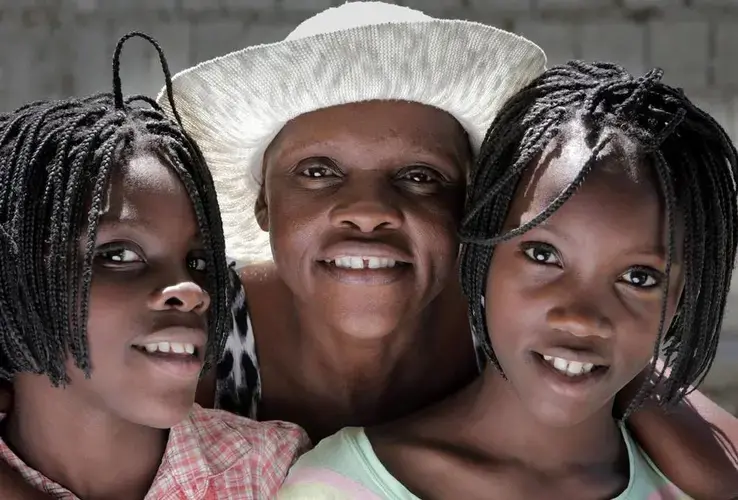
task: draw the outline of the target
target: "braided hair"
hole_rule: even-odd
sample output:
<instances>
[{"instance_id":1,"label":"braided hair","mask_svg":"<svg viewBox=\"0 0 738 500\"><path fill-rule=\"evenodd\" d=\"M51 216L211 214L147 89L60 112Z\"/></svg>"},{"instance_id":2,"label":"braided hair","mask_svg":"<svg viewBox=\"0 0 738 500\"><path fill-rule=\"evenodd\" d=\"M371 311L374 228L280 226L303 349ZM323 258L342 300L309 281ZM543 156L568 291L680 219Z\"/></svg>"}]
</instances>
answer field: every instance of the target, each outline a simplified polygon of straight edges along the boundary
<instances>
[{"instance_id":1,"label":"braided hair","mask_svg":"<svg viewBox=\"0 0 738 500\"><path fill-rule=\"evenodd\" d=\"M682 90L661 83L662 70L656 69L637 79L615 64L574 62L548 70L506 103L487 134L472 175L466 213L461 230L462 248L460 272L463 290L469 302L471 324L477 343L493 365L502 372L491 345L486 325L483 300L487 276L494 245L524 233L547 219L575 193L595 166L599 155L618 134L635 142L653 166L665 205L668 251L659 332L649 375L654 376L656 359L661 355L670 374L667 379L660 372L656 384L663 389L659 400L664 404L675 404L703 379L714 360L736 252L737 209L736 204L736 176L738 169L738 154L728 135L714 119L687 99ZM594 141L590 156L574 180L543 212L519 227L501 234L514 194L524 172L554 139L562 135L563 125L576 117L580 118ZM684 225L684 289L676 316L664 332L670 271L675 252L675 215L678 211ZM644 385L626 411L626 415L639 406L652 390L652 385Z\"/></svg>"},{"instance_id":2,"label":"braided hair","mask_svg":"<svg viewBox=\"0 0 738 500\"><path fill-rule=\"evenodd\" d=\"M175 117L180 122L172 97L171 76L161 47L148 35L135 32L120 38L113 57L113 92L85 98L35 102L0 116L0 312L0 377L7 379L20 372L46 374L55 386L69 382L64 363L71 354L77 366L89 377L91 368L86 333L93 258L98 222L113 170L140 152L152 154L171 167L183 184L192 203L205 249L211 302L206 364L210 365L224 349L230 293L221 220L213 182L200 150L178 123L171 121L153 99L143 96L123 97L120 76L120 55L124 42L133 37L145 38L157 50L166 81L166 88Z\"/></svg>"}]
</instances>

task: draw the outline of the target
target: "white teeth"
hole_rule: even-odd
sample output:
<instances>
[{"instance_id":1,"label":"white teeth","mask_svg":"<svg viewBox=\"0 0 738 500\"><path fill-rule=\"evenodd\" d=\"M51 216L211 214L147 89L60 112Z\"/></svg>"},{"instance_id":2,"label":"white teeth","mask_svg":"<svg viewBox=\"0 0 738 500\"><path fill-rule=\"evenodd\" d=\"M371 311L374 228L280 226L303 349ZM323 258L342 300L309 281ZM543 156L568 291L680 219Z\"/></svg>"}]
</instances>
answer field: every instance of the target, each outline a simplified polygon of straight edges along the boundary
<instances>
[{"instance_id":1,"label":"white teeth","mask_svg":"<svg viewBox=\"0 0 738 500\"><path fill-rule=\"evenodd\" d=\"M574 361L570 362L567 368L567 372L570 374L574 375L578 375L582 373L582 369L583 365L581 362L577 362Z\"/></svg>"},{"instance_id":2,"label":"white teeth","mask_svg":"<svg viewBox=\"0 0 738 500\"><path fill-rule=\"evenodd\" d=\"M548 355L542 355L543 359L559 371L567 375L572 377L585 374L591 372L595 365L591 363L584 363L575 361L571 361L561 358Z\"/></svg>"},{"instance_id":3,"label":"white teeth","mask_svg":"<svg viewBox=\"0 0 738 500\"><path fill-rule=\"evenodd\" d=\"M565 360L561 358L554 358L553 363L554 367L560 371L566 371L568 366L568 361Z\"/></svg>"},{"instance_id":4,"label":"white teeth","mask_svg":"<svg viewBox=\"0 0 738 500\"><path fill-rule=\"evenodd\" d=\"M160 342L158 343L147 344L140 346L149 353L156 353L154 352L182 354L186 353L192 355L195 353L195 345L187 343L165 342Z\"/></svg>"},{"instance_id":5,"label":"white teeth","mask_svg":"<svg viewBox=\"0 0 738 500\"><path fill-rule=\"evenodd\" d=\"M332 260L334 261L328 260L325 262L332 263L338 268L357 269L372 269L391 268L395 266L397 262L393 259L374 257L352 256L342 256Z\"/></svg>"}]
</instances>

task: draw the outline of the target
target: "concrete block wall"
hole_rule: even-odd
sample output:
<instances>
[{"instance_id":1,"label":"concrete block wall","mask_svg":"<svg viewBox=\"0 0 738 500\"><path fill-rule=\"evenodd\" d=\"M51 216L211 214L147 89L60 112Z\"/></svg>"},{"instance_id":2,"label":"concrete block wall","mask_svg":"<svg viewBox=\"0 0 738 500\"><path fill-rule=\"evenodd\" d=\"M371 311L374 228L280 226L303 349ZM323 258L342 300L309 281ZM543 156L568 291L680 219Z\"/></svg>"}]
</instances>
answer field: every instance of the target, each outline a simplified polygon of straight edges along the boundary
<instances>
[{"instance_id":1,"label":"concrete block wall","mask_svg":"<svg viewBox=\"0 0 738 500\"><path fill-rule=\"evenodd\" d=\"M10 109L32 98L88 93L109 88L111 54L118 36L135 29L152 33L162 43L173 71L251 44L272 42L282 39L298 23L316 11L343 2L339 0L0 0L0 110ZM536 41L547 51L551 65L573 58L607 59L619 62L635 73L642 73L656 64L664 68L668 82L684 87L696 101L714 113L735 138L738 134L738 0L396 0L434 15L480 21L515 31ZM123 55L126 92L156 93L162 81L154 52L141 41L132 41Z\"/></svg>"},{"instance_id":2,"label":"concrete block wall","mask_svg":"<svg viewBox=\"0 0 738 500\"><path fill-rule=\"evenodd\" d=\"M85 94L111 88L111 55L118 37L132 30L142 30L155 36L163 46L173 73L202 61L252 44L273 42L284 38L296 25L316 11L339 4L345 0L0 0L0 110L9 110L31 99ZM399 3L426 11L430 15L479 21L514 31L532 39L546 50L551 65L574 58L615 60L639 75L657 64L666 71L665 81L685 88L690 98L713 114L738 142L738 0L395 0ZM738 283L731 298L720 356L706 385L725 407L738 412ZM163 79L155 52L141 40L131 40L122 57L124 92L154 94L161 88Z\"/></svg>"}]
</instances>

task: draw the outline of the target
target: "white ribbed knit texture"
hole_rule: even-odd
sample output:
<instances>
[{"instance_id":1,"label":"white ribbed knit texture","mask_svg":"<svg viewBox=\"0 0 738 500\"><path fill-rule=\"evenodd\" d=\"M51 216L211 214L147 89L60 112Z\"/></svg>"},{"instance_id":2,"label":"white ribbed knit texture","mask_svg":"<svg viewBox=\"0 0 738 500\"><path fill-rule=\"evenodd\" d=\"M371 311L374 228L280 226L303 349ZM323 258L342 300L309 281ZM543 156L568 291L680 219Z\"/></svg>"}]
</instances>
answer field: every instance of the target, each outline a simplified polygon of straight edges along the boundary
<instances>
[{"instance_id":1,"label":"white ribbed knit texture","mask_svg":"<svg viewBox=\"0 0 738 500\"><path fill-rule=\"evenodd\" d=\"M452 20L437 20L411 9L378 2L355 2L325 11L302 23L285 41L247 48L200 64L176 75L173 80L175 102L186 129L199 144L212 172L222 213L228 255L241 263L264 261L271 258L268 234L260 230L254 218L254 205L261 179L262 160L265 149L286 122L304 113L336 105L373 100L401 100L418 102L444 110L456 118L469 134L473 148L477 152L488 127L505 101L544 70L546 60L542 49L522 37L478 23ZM169 112L166 95L161 93L157 101ZM394 22L398 19L418 18L413 22Z\"/></svg>"}]
</instances>

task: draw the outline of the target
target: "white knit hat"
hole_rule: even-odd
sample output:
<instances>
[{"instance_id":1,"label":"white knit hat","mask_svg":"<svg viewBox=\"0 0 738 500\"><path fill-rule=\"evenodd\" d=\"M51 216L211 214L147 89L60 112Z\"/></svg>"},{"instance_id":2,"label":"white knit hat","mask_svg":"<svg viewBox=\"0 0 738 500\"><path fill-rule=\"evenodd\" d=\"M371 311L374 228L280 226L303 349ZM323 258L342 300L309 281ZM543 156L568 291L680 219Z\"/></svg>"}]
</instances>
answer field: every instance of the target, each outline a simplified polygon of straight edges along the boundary
<instances>
[{"instance_id":1,"label":"white knit hat","mask_svg":"<svg viewBox=\"0 0 738 500\"><path fill-rule=\"evenodd\" d=\"M173 76L175 102L185 128L198 143L212 172L222 213L228 255L242 264L272 259L268 235L258 227L254 214L254 206L261 180L263 155L270 142L288 121L305 113L336 105L373 100L399 100L423 103L443 110L454 116L469 134L474 152L478 152L486 131L504 102L544 70L546 60L544 52L533 43L517 35L485 25L468 21L435 19L413 9L380 2L351 2L319 13L300 24L284 41L249 47L202 63ZM172 113L166 95L162 90L157 100L167 112Z\"/></svg>"}]
</instances>

